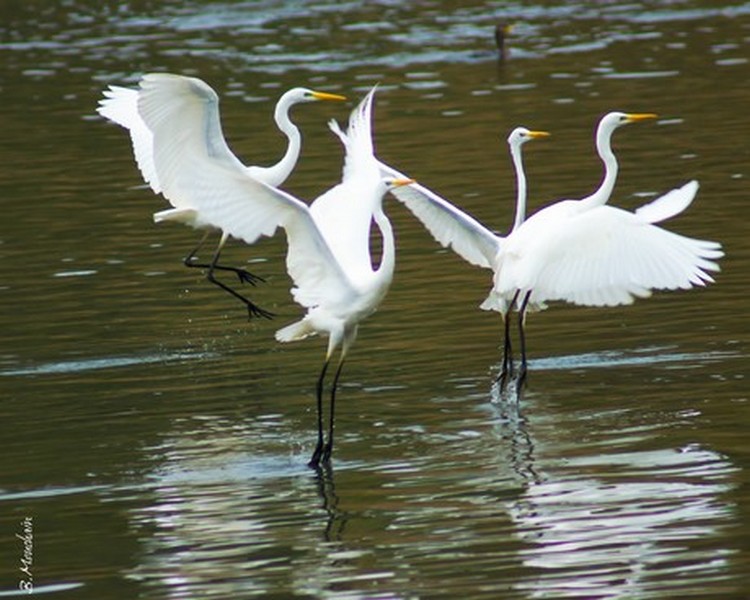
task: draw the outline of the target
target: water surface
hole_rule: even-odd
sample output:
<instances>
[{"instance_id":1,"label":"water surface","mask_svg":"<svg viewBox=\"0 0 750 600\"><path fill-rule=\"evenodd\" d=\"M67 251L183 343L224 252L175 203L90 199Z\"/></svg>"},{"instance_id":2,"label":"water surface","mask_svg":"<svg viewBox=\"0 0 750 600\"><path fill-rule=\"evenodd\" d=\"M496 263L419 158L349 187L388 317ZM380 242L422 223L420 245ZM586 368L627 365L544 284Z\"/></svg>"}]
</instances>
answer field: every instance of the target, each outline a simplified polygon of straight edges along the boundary
<instances>
[{"instance_id":1,"label":"water surface","mask_svg":"<svg viewBox=\"0 0 750 600\"><path fill-rule=\"evenodd\" d=\"M73 598L418 597L557 598L745 597L749 584L748 368L747 95L750 3L701 1L604 3L375 2L183 2L3 3L0 36L3 139L0 148L2 342L0 372L3 457L0 461L0 593L12 594L23 580L23 523L33 526L33 584L37 592ZM228 263L247 265L268 280L252 296L280 316L273 322L246 322L244 309L180 263L200 236L176 225L153 226L151 215L166 205L142 186L125 132L100 120L93 109L104 85L133 83L148 70L200 75L220 93L225 132L236 152L249 163L268 164L283 152L283 140L270 121L273 102L286 88L299 84L349 95L349 106L308 105L293 112L304 133L303 157L286 188L309 200L338 181L341 155L325 121L340 119L371 85L380 83L374 127L379 155L502 232L512 221L513 179L503 139L516 124L551 131L554 137L526 148L532 211L557 198L583 196L596 187L601 168L593 153L592 130L599 115L612 109L657 112L660 120L619 130L614 141L622 167L613 203L631 208L694 177L702 184L696 203L667 226L686 235L721 241L727 253L715 285L687 292L659 294L628 307L604 310L559 306L529 318L530 377L520 405L499 397L491 384L499 366L500 319L477 309L490 285L489 275L440 249L401 205L387 201L399 244L396 277L385 303L363 326L341 382L334 463L320 474L305 467L314 439L314 382L325 351L323 339L279 347L272 333L301 314L289 297L282 235L249 248L233 242L224 253ZM491 32L497 21L515 21L510 61L497 63Z\"/></svg>"}]
</instances>

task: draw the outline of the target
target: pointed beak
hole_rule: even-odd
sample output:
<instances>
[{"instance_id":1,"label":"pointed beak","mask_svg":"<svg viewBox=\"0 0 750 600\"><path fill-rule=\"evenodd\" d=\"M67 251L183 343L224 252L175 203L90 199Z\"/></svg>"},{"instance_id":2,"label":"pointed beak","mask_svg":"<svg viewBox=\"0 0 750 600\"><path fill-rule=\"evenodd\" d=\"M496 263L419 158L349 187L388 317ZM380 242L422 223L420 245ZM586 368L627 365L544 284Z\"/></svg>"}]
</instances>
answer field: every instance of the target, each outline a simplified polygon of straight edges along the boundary
<instances>
[{"instance_id":1,"label":"pointed beak","mask_svg":"<svg viewBox=\"0 0 750 600\"><path fill-rule=\"evenodd\" d=\"M347 98L341 95L323 92L313 91L312 93L313 97L317 100L338 101L345 101Z\"/></svg>"},{"instance_id":2,"label":"pointed beak","mask_svg":"<svg viewBox=\"0 0 750 600\"><path fill-rule=\"evenodd\" d=\"M658 115L654 113L631 113L626 115L628 122L638 122L646 120L654 119L658 117Z\"/></svg>"},{"instance_id":3,"label":"pointed beak","mask_svg":"<svg viewBox=\"0 0 750 600\"><path fill-rule=\"evenodd\" d=\"M549 137L552 135L548 132L544 131L529 131L527 134L530 138L535 139L540 139Z\"/></svg>"},{"instance_id":4,"label":"pointed beak","mask_svg":"<svg viewBox=\"0 0 750 600\"><path fill-rule=\"evenodd\" d=\"M394 179L391 184L395 187L399 187L412 184L417 182L413 179L407 178L403 178L399 179Z\"/></svg>"}]
</instances>

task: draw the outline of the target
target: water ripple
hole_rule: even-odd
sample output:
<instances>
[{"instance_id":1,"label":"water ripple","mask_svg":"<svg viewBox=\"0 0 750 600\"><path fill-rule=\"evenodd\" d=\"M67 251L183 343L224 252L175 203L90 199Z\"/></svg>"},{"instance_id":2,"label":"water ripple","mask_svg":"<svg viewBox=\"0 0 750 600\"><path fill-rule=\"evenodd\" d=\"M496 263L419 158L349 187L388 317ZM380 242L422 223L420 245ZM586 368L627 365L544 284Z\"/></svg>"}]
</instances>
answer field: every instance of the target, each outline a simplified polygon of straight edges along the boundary
<instances>
[{"instance_id":1,"label":"water ripple","mask_svg":"<svg viewBox=\"0 0 750 600\"><path fill-rule=\"evenodd\" d=\"M80 372L123 367L137 365L206 359L213 358L218 355L211 353L198 353L177 352L169 353L135 356L111 357L51 362L19 368L0 371L0 376L30 376Z\"/></svg>"}]
</instances>

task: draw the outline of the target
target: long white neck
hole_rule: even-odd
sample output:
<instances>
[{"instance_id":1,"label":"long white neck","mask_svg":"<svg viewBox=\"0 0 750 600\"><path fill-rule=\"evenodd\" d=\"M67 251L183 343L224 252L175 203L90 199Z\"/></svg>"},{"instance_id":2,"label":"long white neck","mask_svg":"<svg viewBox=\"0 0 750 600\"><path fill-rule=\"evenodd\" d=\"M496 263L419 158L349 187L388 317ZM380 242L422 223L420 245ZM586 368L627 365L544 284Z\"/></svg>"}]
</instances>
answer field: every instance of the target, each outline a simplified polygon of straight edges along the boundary
<instances>
[{"instance_id":1,"label":"long white neck","mask_svg":"<svg viewBox=\"0 0 750 600\"><path fill-rule=\"evenodd\" d=\"M513 144L510 149L513 163L516 175L517 192L515 216L514 223L511 231L515 231L525 220L526 205L527 187L526 178L523 166L522 152L520 144L517 145Z\"/></svg>"},{"instance_id":2,"label":"long white neck","mask_svg":"<svg viewBox=\"0 0 750 600\"><path fill-rule=\"evenodd\" d=\"M251 167L252 174L267 184L277 188L289 177L297 162L301 149L301 135L299 130L290 119L289 112L292 105L282 96L275 109L274 118L279 130L285 134L288 140L286 152L280 161L271 167Z\"/></svg>"},{"instance_id":3,"label":"long white neck","mask_svg":"<svg viewBox=\"0 0 750 600\"><path fill-rule=\"evenodd\" d=\"M381 233L382 237L382 250L381 261L375 274L377 286L383 288L383 295L392 281L395 265L395 242L393 230L391 224L382 207L380 202L373 213L373 218Z\"/></svg>"},{"instance_id":4,"label":"long white neck","mask_svg":"<svg viewBox=\"0 0 750 600\"><path fill-rule=\"evenodd\" d=\"M604 205L609 199L613 191L618 172L618 163L611 147L611 137L614 130L610 129L597 136L596 145L598 154L604 165L604 175L601 183L598 189L591 195L581 200L581 203L587 208Z\"/></svg>"}]
</instances>

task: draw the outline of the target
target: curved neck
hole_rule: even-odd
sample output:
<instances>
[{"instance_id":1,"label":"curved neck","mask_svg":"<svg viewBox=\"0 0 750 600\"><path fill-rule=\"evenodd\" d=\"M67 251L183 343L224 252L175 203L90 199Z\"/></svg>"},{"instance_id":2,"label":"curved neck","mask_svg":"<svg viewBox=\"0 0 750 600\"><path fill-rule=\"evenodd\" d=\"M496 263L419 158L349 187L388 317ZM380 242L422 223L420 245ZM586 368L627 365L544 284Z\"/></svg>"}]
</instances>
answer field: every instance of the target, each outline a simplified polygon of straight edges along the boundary
<instances>
[{"instance_id":1,"label":"curved neck","mask_svg":"<svg viewBox=\"0 0 750 600\"><path fill-rule=\"evenodd\" d=\"M527 187L525 174L523 164L522 154L520 145L516 146L511 146L511 154L516 175L517 192L516 201L516 206L514 223L511 231L515 231L525 220L526 203Z\"/></svg>"},{"instance_id":2,"label":"curved neck","mask_svg":"<svg viewBox=\"0 0 750 600\"><path fill-rule=\"evenodd\" d=\"M597 136L597 152L604 165L604 175L601 183L598 189L592 194L581 201L588 208L604 205L609 199L613 191L618 172L618 163L611 147L611 140L612 130L602 135Z\"/></svg>"},{"instance_id":3,"label":"curved neck","mask_svg":"<svg viewBox=\"0 0 750 600\"><path fill-rule=\"evenodd\" d=\"M390 222L382 208L380 202L373 213L373 218L381 233L383 239L381 261L375 274L379 284L389 284L392 279L395 267L395 242L393 230Z\"/></svg>"},{"instance_id":4,"label":"curved neck","mask_svg":"<svg viewBox=\"0 0 750 600\"><path fill-rule=\"evenodd\" d=\"M265 183L274 187L280 186L289 177L297 162L301 149L301 135L299 130L290 119L289 114L290 104L284 101L283 96L277 105L275 111L274 118L279 130L285 134L288 140L286 152L280 161L274 165L262 169L263 179Z\"/></svg>"}]
</instances>

